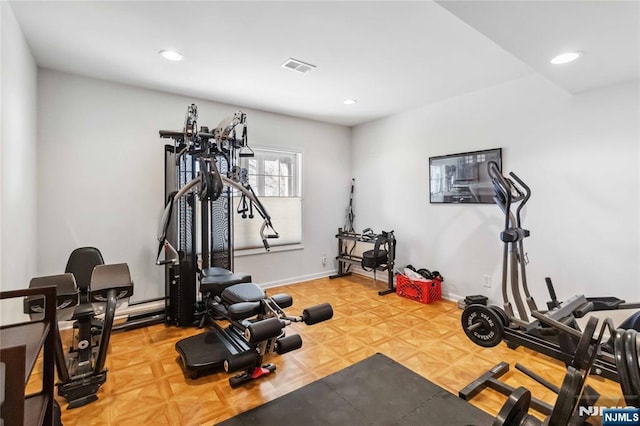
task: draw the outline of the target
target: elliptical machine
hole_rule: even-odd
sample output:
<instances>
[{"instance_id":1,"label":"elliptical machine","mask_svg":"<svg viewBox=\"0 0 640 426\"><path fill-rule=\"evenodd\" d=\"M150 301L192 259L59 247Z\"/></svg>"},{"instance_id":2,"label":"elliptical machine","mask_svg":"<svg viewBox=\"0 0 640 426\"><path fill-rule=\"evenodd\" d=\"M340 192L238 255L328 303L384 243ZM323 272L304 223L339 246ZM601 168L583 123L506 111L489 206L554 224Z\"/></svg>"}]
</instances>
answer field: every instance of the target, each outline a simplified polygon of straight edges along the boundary
<instances>
[{"instance_id":1,"label":"elliptical machine","mask_svg":"<svg viewBox=\"0 0 640 426\"><path fill-rule=\"evenodd\" d=\"M474 304L466 307L462 315L462 327L468 338L478 345L485 347L494 347L504 340L509 348L514 349L521 345L562 361L570 366L580 339L555 325L560 323L579 334L581 330L576 321L594 309L594 302L581 295L576 295L563 302L558 301L550 278L545 279L551 299L547 304L548 311L540 311L529 291L526 276L527 259L524 250L524 239L530 236L530 232L522 227L521 211L531 197L531 189L512 171L507 178L503 175L497 163L489 161L488 170L495 192L494 200L505 215L504 228L500 235L504 248L503 252L502 287L503 307L478 305ZM618 380L615 361L612 355L603 353L593 363L592 373L614 380ZM509 297L509 289L515 301L515 311ZM530 320L527 308L535 319ZM524 293L526 304L523 300L521 292Z\"/></svg>"}]
</instances>

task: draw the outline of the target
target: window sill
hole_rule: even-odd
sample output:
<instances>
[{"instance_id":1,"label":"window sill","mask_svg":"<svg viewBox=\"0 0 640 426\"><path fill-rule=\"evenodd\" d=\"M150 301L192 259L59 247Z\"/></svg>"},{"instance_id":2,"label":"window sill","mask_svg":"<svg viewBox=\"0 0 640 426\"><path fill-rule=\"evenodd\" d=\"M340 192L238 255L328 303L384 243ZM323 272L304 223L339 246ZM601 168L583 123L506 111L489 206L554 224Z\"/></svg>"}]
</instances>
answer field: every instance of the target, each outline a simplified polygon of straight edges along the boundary
<instances>
[{"instance_id":1,"label":"window sill","mask_svg":"<svg viewBox=\"0 0 640 426\"><path fill-rule=\"evenodd\" d=\"M284 252L289 251L300 250L304 249L304 245L300 244L292 244L288 245L278 246L271 247L269 253L263 248L258 248L235 250L234 253L234 257L240 257L256 255L272 253L279 252Z\"/></svg>"}]
</instances>

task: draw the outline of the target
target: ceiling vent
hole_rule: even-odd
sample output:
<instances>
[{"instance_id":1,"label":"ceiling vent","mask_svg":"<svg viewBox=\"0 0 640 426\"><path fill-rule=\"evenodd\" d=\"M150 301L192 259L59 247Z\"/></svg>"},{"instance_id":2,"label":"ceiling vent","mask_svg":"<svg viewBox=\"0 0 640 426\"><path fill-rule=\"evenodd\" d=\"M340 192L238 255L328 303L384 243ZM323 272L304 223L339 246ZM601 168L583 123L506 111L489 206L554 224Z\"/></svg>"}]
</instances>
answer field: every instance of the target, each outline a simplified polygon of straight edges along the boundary
<instances>
[{"instance_id":1,"label":"ceiling vent","mask_svg":"<svg viewBox=\"0 0 640 426\"><path fill-rule=\"evenodd\" d=\"M312 71L317 66L310 64L291 58L290 58L281 65L284 69L287 69L301 73L306 74Z\"/></svg>"}]
</instances>

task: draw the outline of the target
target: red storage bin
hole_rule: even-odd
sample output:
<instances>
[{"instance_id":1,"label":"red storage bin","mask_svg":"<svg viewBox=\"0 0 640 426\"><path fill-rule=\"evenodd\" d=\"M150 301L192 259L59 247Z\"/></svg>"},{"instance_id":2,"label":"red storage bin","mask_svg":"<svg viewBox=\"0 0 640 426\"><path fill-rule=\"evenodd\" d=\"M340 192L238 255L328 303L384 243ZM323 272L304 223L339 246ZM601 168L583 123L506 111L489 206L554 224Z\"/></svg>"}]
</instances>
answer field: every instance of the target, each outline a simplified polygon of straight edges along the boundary
<instances>
[{"instance_id":1,"label":"red storage bin","mask_svg":"<svg viewBox=\"0 0 640 426\"><path fill-rule=\"evenodd\" d=\"M411 280L406 276L401 274L396 276L396 292L399 296L427 304L441 299L441 281L437 279L431 280Z\"/></svg>"}]
</instances>

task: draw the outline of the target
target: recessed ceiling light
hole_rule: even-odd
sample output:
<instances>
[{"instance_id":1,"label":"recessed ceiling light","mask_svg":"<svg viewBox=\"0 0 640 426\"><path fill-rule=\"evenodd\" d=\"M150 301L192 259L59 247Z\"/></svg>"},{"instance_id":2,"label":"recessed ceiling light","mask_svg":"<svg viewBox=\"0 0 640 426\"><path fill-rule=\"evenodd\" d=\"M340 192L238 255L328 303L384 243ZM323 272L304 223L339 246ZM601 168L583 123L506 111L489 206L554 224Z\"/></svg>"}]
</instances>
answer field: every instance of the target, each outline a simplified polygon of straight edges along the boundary
<instances>
[{"instance_id":1,"label":"recessed ceiling light","mask_svg":"<svg viewBox=\"0 0 640 426\"><path fill-rule=\"evenodd\" d=\"M168 60L175 61L180 61L183 59L183 55L175 51L169 50L162 50L158 53L163 57Z\"/></svg>"},{"instance_id":2,"label":"recessed ceiling light","mask_svg":"<svg viewBox=\"0 0 640 426\"><path fill-rule=\"evenodd\" d=\"M357 100L355 99L347 99L342 102L346 105L352 105L357 103Z\"/></svg>"},{"instance_id":3,"label":"recessed ceiling light","mask_svg":"<svg viewBox=\"0 0 640 426\"><path fill-rule=\"evenodd\" d=\"M561 64L565 64L573 61L579 58L583 54L580 52L566 52L555 57L550 61L551 63L556 65Z\"/></svg>"}]
</instances>

